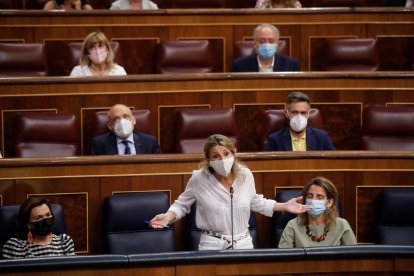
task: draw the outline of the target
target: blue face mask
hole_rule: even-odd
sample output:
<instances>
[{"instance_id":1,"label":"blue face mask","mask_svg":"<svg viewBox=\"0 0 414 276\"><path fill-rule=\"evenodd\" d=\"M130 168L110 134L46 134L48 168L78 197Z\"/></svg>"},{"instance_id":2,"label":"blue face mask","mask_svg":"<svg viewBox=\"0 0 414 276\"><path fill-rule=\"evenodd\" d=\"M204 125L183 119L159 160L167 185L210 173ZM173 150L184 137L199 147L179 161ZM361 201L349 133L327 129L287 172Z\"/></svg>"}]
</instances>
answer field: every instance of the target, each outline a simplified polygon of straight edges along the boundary
<instances>
[{"instance_id":1,"label":"blue face mask","mask_svg":"<svg viewBox=\"0 0 414 276\"><path fill-rule=\"evenodd\" d=\"M266 44L261 44L258 49L258 54L261 58L265 59L269 59L273 57L276 54L277 50L276 45L274 44L264 43Z\"/></svg>"},{"instance_id":2,"label":"blue face mask","mask_svg":"<svg viewBox=\"0 0 414 276\"><path fill-rule=\"evenodd\" d=\"M311 206L312 208L312 209L308 211L308 214L313 217L316 217L322 214L326 209L326 201L324 200L318 200L306 199L306 203L304 204Z\"/></svg>"}]
</instances>

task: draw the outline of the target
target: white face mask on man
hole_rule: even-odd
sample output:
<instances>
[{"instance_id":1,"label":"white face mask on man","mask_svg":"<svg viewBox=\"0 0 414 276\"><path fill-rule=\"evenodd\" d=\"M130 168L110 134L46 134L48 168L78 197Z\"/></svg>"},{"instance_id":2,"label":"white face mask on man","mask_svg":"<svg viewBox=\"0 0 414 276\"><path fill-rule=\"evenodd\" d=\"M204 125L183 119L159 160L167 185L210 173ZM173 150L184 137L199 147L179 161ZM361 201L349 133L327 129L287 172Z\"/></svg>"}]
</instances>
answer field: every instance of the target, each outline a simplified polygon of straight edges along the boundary
<instances>
[{"instance_id":1,"label":"white face mask on man","mask_svg":"<svg viewBox=\"0 0 414 276\"><path fill-rule=\"evenodd\" d=\"M210 161L210 164L214 171L223 176L228 176L231 171L234 162L234 158L232 155L231 157L220 160L216 160Z\"/></svg>"},{"instance_id":2,"label":"white face mask on man","mask_svg":"<svg viewBox=\"0 0 414 276\"><path fill-rule=\"evenodd\" d=\"M122 118L116 122L114 127L114 131L115 135L122 139L125 139L129 137L133 131L133 126L130 120L123 118Z\"/></svg>"},{"instance_id":3,"label":"white face mask on man","mask_svg":"<svg viewBox=\"0 0 414 276\"><path fill-rule=\"evenodd\" d=\"M293 131L298 132L302 132L307 126L308 118L300 114L297 115L291 118L289 124Z\"/></svg>"}]
</instances>

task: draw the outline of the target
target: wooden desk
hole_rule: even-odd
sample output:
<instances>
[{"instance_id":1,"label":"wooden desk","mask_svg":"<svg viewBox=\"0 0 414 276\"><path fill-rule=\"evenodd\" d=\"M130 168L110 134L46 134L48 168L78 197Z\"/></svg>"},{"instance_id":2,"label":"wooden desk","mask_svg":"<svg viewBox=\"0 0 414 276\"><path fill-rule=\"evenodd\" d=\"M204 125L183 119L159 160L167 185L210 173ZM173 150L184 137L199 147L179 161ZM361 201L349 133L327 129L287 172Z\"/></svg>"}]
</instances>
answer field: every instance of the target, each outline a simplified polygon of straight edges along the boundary
<instances>
[{"instance_id":1,"label":"wooden desk","mask_svg":"<svg viewBox=\"0 0 414 276\"><path fill-rule=\"evenodd\" d=\"M97 30L104 32L110 39L120 41L129 41L130 45L139 45L141 50L131 49L132 53L123 53L134 60L135 66L128 64L129 73L143 73L148 71L136 71L136 63L141 60L140 52L145 51L144 46L138 42L148 40L147 42L182 39L208 39L216 41L221 48L215 51L221 51L222 57L223 71L229 71L233 57L233 48L236 41L251 39L253 30L258 25L265 22L276 25L280 30L282 39L288 42L290 55L300 61L302 70L307 71L313 67L311 57L321 38L332 37L376 38L380 40L386 40L380 50L388 62L382 70L394 70L406 62L407 52L406 40L412 41L414 34L414 9L404 8L305 8L301 9L270 9L266 10L248 9L227 9L179 10L171 9L139 12L133 11L119 11L95 10L88 12L53 12L21 10L0 10L0 40L7 41L18 41L28 43L45 43L55 40L82 40L89 33ZM400 39L398 43L391 43L386 39ZM394 56L390 64L389 56L391 52Z\"/></svg>"},{"instance_id":2,"label":"wooden desk","mask_svg":"<svg viewBox=\"0 0 414 276\"><path fill-rule=\"evenodd\" d=\"M101 241L100 232L103 199L115 193L134 191L169 191L171 201L175 200L184 189L192 171L197 168L204 155L198 154L181 155L177 154L162 154L158 155L73 157L69 158L34 158L0 159L0 205L20 204L29 196L44 196L64 207L69 234L74 238L78 253L100 254ZM299 152L241 153L237 155L254 173L257 193L272 199L280 189L301 188L310 179L317 176L324 176L334 182L339 192L344 214L356 234L359 243L374 243L374 233L375 201L380 191L387 187L414 187L412 180L414 176L414 152L378 152L339 151L335 152ZM271 219L257 214L260 247L276 247L270 243ZM175 224L177 244L180 250L185 250L185 219Z\"/></svg>"},{"instance_id":3,"label":"wooden desk","mask_svg":"<svg viewBox=\"0 0 414 276\"><path fill-rule=\"evenodd\" d=\"M414 105L414 72L394 72L316 73L300 72L295 73L253 74L249 73L237 74L151 75L98 78L73 78L63 77L0 79L0 108L2 115L1 141L3 156L13 156L13 136L15 117L18 112L29 112L71 113L76 115L80 134L79 138L82 143L82 152L88 155L91 138L88 131L91 116L95 111L106 110L115 103L123 103L137 109L149 109L152 114L153 122L161 148L164 153L175 153L176 129L175 110L186 108L231 108L235 110L240 131L240 151L260 151L260 129L264 110L284 108L286 97L291 91L302 91L308 94L312 101L312 106L319 109L323 116L324 129L330 134L336 148L340 150L358 150L360 145L360 132L363 108L374 105L390 106L395 105Z\"/></svg>"},{"instance_id":4,"label":"wooden desk","mask_svg":"<svg viewBox=\"0 0 414 276\"><path fill-rule=\"evenodd\" d=\"M326 274L333 275L393 275L408 274L414 272L413 257L414 248L410 246L343 246L341 247L311 248L243 250L211 251L204 252L198 251L150 254L122 255L100 255L61 257L31 258L16 260L0 260L0 274L13 275L31 275L36 274L59 275L131 275L178 275L289 275L295 274L306 275Z\"/></svg>"}]
</instances>

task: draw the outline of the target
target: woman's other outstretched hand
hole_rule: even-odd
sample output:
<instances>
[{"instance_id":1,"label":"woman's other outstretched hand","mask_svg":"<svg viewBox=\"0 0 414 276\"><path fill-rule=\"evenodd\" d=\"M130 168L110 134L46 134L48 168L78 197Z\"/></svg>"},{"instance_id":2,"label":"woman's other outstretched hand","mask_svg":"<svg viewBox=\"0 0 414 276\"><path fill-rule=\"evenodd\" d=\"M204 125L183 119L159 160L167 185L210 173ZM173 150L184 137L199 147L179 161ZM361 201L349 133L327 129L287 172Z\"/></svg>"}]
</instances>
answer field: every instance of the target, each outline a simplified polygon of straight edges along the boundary
<instances>
[{"instance_id":1,"label":"woman's other outstretched hand","mask_svg":"<svg viewBox=\"0 0 414 276\"><path fill-rule=\"evenodd\" d=\"M284 211L292 213L297 214L303 213L308 211L313 208L312 207L307 205L303 205L298 202L301 202L303 197L301 196L299 197L293 198L288 201L284 203L279 203L277 202L274 207L274 211Z\"/></svg>"},{"instance_id":2,"label":"woman's other outstretched hand","mask_svg":"<svg viewBox=\"0 0 414 276\"><path fill-rule=\"evenodd\" d=\"M169 225L176 217L176 215L172 212L169 211L169 212L157 215L150 221L149 226L153 228L158 229L164 228L169 226Z\"/></svg>"}]
</instances>

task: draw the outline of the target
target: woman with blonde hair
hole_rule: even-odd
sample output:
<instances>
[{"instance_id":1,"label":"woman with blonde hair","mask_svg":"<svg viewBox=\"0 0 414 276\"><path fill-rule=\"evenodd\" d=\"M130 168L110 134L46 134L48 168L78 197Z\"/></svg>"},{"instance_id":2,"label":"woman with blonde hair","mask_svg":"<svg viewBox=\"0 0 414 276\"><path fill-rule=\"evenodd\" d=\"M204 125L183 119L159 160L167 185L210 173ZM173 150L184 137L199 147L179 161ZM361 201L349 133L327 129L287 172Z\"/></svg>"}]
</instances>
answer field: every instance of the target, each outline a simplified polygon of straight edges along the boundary
<instances>
[{"instance_id":1,"label":"woman with blonde hair","mask_svg":"<svg viewBox=\"0 0 414 276\"><path fill-rule=\"evenodd\" d=\"M93 32L88 35L84 40L81 51L81 55L79 65L74 67L70 75L75 77L88 76L100 76L123 75L127 74L123 67L119 65L114 62L114 54L109 42L105 35L101 32Z\"/></svg>"},{"instance_id":2,"label":"woman with blonde hair","mask_svg":"<svg viewBox=\"0 0 414 276\"><path fill-rule=\"evenodd\" d=\"M260 9L279 8L300 8L302 7L301 4L298 0L257 0L256 3L255 8Z\"/></svg>"},{"instance_id":3,"label":"woman with blonde hair","mask_svg":"<svg viewBox=\"0 0 414 276\"><path fill-rule=\"evenodd\" d=\"M258 212L271 217L274 211L286 211L294 213L302 213L311 209L296 202L303 197L294 198L286 203L278 203L273 200L266 199L261 195L256 194L255 185L253 175L249 169L235 158L236 148L234 144L228 137L218 134L209 136L204 146L204 159L200 164L200 168L194 171L184 191L172 205L167 212L156 216L150 222L150 226L154 228L162 228L180 219L190 212L193 203L197 202L196 215L196 226L202 230L199 246L199 250L252 249L253 249L252 239L248 230L249 224L250 210Z\"/></svg>"},{"instance_id":4,"label":"woman with blonde hair","mask_svg":"<svg viewBox=\"0 0 414 276\"><path fill-rule=\"evenodd\" d=\"M356 238L348 222L344 219L339 217L336 205L338 194L336 187L331 181L323 177L317 177L310 180L304 187L302 193L303 203L313 208L306 213L300 214L297 218L290 220L283 231L278 247L283 248L311 247L322 246L356 245Z\"/></svg>"}]
</instances>

